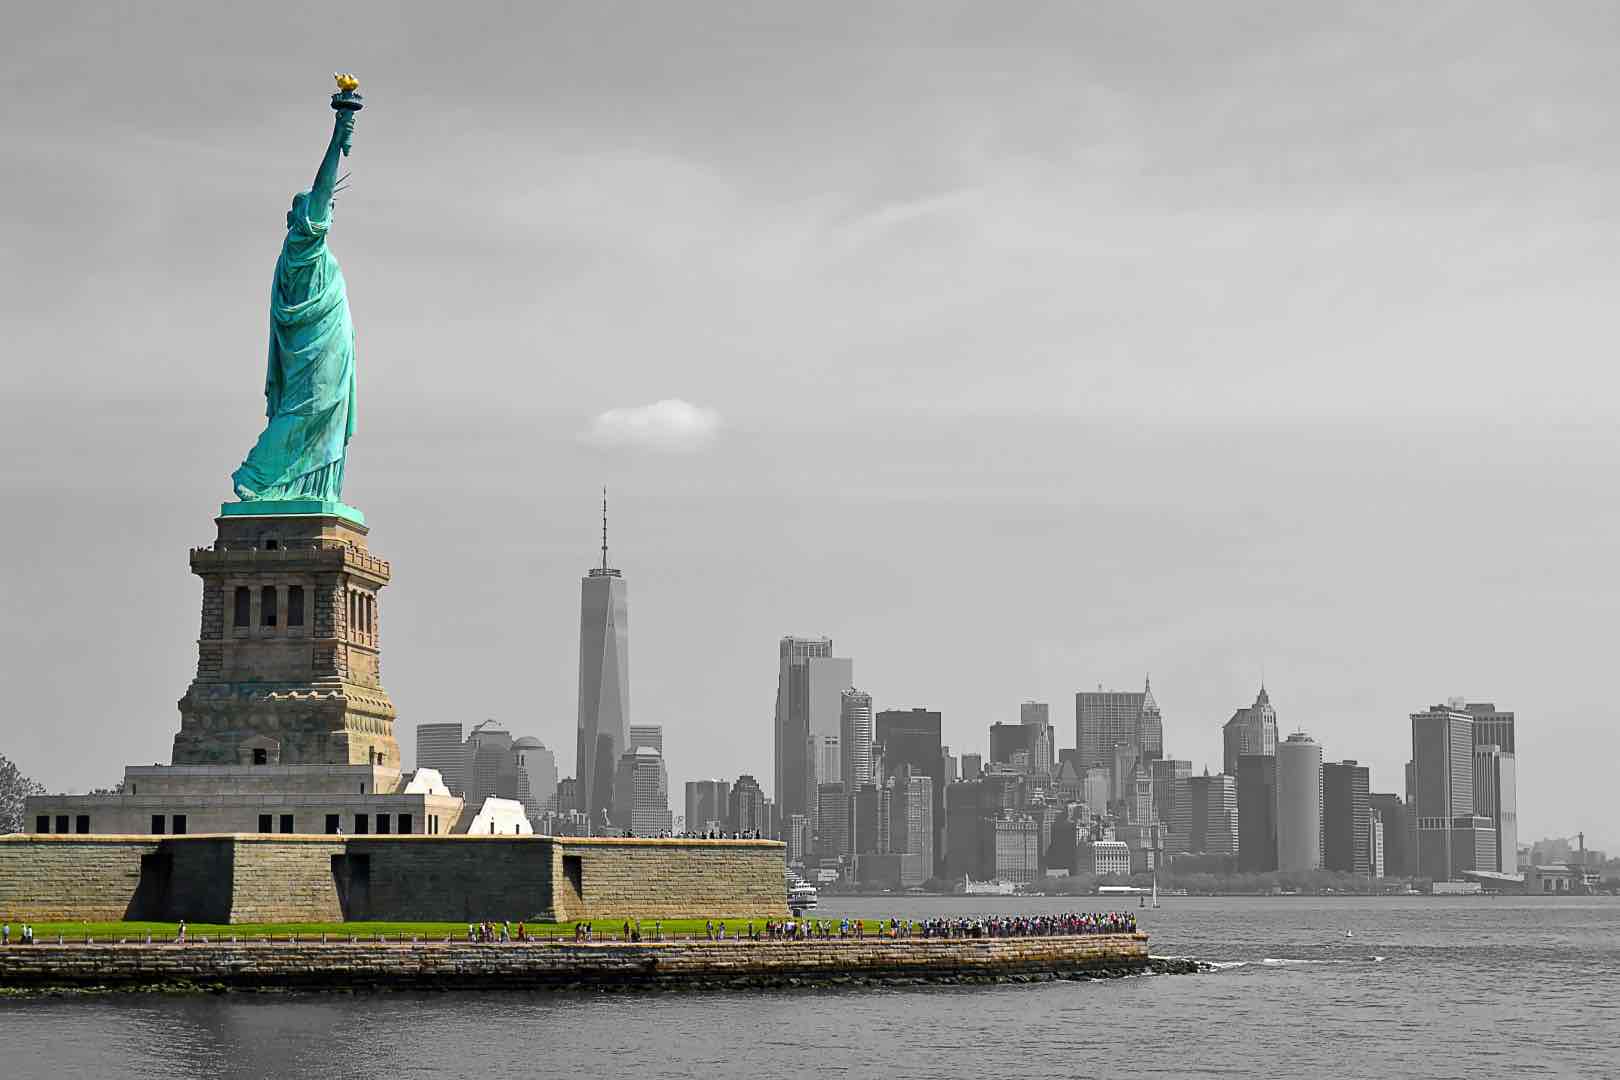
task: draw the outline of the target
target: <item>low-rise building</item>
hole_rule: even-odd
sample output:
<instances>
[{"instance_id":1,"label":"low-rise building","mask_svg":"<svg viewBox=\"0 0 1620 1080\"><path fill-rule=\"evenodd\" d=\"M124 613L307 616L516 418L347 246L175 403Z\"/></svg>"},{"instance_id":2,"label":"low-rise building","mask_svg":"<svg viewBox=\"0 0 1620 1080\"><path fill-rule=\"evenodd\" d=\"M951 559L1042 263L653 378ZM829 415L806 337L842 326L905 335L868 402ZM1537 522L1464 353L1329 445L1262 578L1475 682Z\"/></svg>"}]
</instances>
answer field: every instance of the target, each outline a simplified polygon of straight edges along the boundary
<instances>
[{"instance_id":1,"label":"low-rise building","mask_svg":"<svg viewBox=\"0 0 1620 1080\"><path fill-rule=\"evenodd\" d=\"M1082 864L1083 872L1089 872L1096 876L1114 875L1127 876L1131 873L1132 861L1131 850L1125 842L1116 840L1096 840L1082 843L1078 846L1077 861Z\"/></svg>"}]
</instances>

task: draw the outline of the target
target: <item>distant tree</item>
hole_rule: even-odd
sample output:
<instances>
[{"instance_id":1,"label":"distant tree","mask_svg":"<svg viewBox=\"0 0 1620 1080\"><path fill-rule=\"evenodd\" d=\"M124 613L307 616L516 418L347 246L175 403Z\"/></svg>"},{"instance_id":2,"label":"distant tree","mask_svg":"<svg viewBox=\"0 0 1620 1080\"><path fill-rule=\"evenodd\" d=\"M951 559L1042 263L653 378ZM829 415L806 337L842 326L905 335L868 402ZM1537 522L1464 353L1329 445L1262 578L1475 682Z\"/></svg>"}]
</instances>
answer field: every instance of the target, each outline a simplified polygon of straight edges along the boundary
<instances>
[{"instance_id":1,"label":"distant tree","mask_svg":"<svg viewBox=\"0 0 1620 1080\"><path fill-rule=\"evenodd\" d=\"M46 794L43 785L21 774L20 770L5 755L0 755L0 834L23 832L25 798L30 796Z\"/></svg>"}]
</instances>

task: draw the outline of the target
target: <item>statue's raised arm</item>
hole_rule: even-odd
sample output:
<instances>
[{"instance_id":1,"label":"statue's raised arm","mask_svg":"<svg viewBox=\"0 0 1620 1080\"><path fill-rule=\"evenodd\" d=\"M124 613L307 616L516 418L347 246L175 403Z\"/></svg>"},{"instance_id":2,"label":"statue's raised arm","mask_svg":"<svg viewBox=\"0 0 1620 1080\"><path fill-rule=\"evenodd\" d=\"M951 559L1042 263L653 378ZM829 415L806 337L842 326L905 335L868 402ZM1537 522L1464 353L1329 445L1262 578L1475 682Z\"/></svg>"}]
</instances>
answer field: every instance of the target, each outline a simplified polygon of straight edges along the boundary
<instances>
[{"instance_id":1,"label":"statue's raised arm","mask_svg":"<svg viewBox=\"0 0 1620 1080\"><path fill-rule=\"evenodd\" d=\"M324 222L330 220L331 203L338 180L337 174L340 154L347 155L351 150L355 114L352 110L335 110L334 130L311 187L307 210L310 220Z\"/></svg>"}]
</instances>

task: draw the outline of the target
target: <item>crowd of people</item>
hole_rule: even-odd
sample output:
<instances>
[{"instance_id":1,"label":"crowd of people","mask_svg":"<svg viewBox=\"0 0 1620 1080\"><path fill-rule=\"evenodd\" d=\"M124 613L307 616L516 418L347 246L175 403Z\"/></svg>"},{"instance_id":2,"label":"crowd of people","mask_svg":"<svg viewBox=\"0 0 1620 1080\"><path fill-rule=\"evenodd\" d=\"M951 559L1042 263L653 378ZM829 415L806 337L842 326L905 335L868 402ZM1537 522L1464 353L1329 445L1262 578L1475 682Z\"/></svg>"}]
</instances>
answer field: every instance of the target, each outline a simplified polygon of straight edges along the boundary
<instances>
[{"instance_id":1,"label":"crowd of people","mask_svg":"<svg viewBox=\"0 0 1620 1080\"><path fill-rule=\"evenodd\" d=\"M922 919L811 919L796 917L780 920L740 920L733 926L722 920L706 920L704 931L705 940L800 940L850 938L936 938L959 939L1133 933L1137 930L1136 915L1127 912ZM481 944L538 941L521 920L514 927L510 921L484 921L467 924L467 942ZM665 941L662 920L654 920L645 929L640 919L624 921L620 942ZM591 942L599 939L591 921L575 922L572 935L575 942ZM34 927L21 924L19 944L34 944ZM0 946L12 944L12 927L9 922L0 925ZM184 945L187 940L187 924L181 921L173 942ZM145 941L151 943L150 930Z\"/></svg>"},{"instance_id":2,"label":"crowd of people","mask_svg":"<svg viewBox=\"0 0 1620 1080\"><path fill-rule=\"evenodd\" d=\"M758 937L787 940L878 937L895 939L910 938L994 938L1134 933L1137 928L1135 916L1128 912L1072 913L1054 915L924 919L920 920L892 918L886 920L840 919L792 919L766 922ZM757 937L750 922L748 937Z\"/></svg>"}]
</instances>

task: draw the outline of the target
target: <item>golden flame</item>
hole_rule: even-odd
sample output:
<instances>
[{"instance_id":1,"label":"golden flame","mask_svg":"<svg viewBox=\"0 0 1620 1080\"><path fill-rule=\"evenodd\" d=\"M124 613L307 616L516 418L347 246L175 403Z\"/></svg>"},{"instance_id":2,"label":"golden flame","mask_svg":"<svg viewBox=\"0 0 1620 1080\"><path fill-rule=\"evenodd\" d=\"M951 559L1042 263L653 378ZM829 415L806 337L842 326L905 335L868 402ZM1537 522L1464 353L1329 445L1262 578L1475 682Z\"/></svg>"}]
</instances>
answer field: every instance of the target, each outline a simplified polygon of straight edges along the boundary
<instances>
[{"instance_id":1,"label":"golden flame","mask_svg":"<svg viewBox=\"0 0 1620 1080\"><path fill-rule=\"evenodd\" d=\"M340 91L347 92L351 92L358 88L359 84L357 78L349 73L334 73L334 79Z\"/></svg>"}]
</instances>

